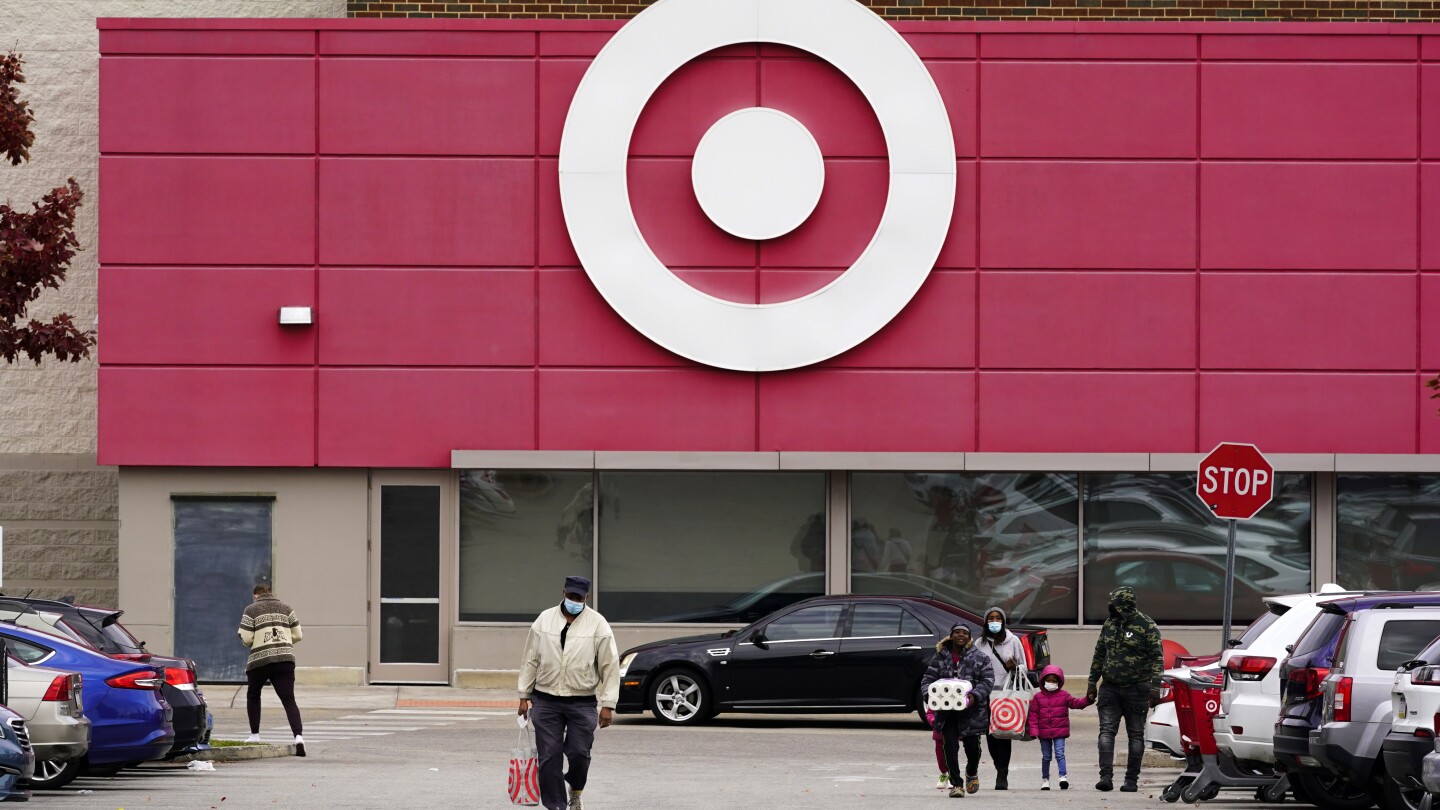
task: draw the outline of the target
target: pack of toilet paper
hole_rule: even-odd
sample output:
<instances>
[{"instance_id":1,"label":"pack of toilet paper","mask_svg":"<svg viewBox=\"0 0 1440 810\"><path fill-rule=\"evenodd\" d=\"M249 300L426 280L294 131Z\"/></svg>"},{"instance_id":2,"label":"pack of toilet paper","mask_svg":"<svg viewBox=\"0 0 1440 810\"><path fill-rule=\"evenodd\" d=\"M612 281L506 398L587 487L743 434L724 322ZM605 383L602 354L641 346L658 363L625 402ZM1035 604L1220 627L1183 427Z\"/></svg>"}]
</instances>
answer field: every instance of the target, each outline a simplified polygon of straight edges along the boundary
<instances>
[{"instance_id":1,"label":"pack of toilet paper","mask_svg":"<svg viewBox=\"0 0 1440 810\"><path fill-rule=\"evenodd\" d=\"M973 686L968 680L960 679L940 679L931 683L928 689L926 707L930 711L959 711L967 709L970 705L970 697Z\"/></svg>"}]
</instances>

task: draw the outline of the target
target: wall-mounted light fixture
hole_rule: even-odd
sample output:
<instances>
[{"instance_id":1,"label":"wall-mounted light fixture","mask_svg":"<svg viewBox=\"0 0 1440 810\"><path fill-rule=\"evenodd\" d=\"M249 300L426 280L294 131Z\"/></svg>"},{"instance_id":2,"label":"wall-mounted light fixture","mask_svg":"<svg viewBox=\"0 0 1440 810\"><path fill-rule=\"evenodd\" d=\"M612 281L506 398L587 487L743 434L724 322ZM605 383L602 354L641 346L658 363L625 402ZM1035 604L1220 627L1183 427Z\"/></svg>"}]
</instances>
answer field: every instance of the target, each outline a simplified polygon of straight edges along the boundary
<instances>
[{"instance_id":1,"label":"wall-mounted light fixture","mask_svg":"<svg viewBox=\"0 0 1440 810\"><path fill-rule=\"evenodd\" d=\"M307 306L282 306L279 310L279 325L310 325L314 323L312 308Z\"/></svg>"}]
</instances>

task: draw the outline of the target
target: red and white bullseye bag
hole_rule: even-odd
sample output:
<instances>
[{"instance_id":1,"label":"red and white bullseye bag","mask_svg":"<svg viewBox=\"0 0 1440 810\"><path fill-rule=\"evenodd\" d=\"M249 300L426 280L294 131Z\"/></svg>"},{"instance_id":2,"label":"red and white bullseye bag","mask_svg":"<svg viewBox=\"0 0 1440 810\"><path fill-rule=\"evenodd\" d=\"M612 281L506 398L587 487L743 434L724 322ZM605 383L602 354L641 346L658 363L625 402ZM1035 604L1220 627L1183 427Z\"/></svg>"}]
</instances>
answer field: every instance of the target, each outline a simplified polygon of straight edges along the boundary
<instances>
[{"instance_id":1,"label":"red and white bullseye bag","mask_svg":"<svg viewBox=\"0 0 1440 810\"><path fill-rule=\"evenodd\" d=\"M1031 739L1028 735L1027 721L1030 704L1034 691L1027 676L1020 666L1008 672L1004 688L992 691L990 701L990 734L1002 739L1021 740Z\"/></svg>"},{"instance_id":2,"label":"red and white bullseye bag","mask_svg":"<svg viewBox=\"0 0 1440 810\"><path fill-rule=\"evenodd\" d=\"M539 804L540 794L538 783L538 756L533 729L525 717L521 717L519 737L511 755L509 766L508 793L512 804L526 806L534 806Z\"/></svg>"}]
</instances>

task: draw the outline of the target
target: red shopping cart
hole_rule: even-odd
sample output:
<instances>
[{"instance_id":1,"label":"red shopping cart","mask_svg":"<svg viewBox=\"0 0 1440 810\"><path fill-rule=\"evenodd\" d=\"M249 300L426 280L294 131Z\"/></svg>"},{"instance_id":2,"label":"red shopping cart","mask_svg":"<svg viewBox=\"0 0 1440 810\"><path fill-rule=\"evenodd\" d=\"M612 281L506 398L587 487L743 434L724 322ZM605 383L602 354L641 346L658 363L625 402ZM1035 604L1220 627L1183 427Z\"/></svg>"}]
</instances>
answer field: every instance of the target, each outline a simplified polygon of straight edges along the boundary
<instances>
[{"instance_id":1,"label":"red shopping cart","mask_svg":"<svg viewBox=\"0 0 1440 810\"><path fill-rule=\"evenodd\" d=\"M1253 789L1258 801L1281 802L1288 790L1288 777L1279 775L1268 769L1252 769L1241 767L1233 757L1219 750L1214 735L1214 717L1219 713L1222 687L1218 665L1191 670L1189 676L1164 676L1175 704L1177 720L1188 768L1160 794L1163 801L1172 802L1183 799L1187 804L1212 799L1223 789Z\"/></svg>"}]
</instances>

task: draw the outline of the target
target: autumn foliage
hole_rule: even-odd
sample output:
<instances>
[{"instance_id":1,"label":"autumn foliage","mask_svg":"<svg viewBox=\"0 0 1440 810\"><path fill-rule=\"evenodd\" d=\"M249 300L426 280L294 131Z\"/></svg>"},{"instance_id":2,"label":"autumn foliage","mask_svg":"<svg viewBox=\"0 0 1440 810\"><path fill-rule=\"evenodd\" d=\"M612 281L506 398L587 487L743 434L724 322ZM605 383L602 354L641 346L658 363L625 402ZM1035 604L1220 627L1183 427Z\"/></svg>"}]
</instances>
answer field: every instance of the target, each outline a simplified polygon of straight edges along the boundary
<instances>
[{"instance_id":1,"label":"autumn foliage","mask_svg":"<svg viewBox=\"0 0 1440 810\"><path fill-rule=\"evenodd\" d=\"M9 201L0 202L0 357L11 363L22 353L38 364L47 353L62 361L77 361L87 356L95 342L94 333L78 330L69 314L56 314L48 324L32 319L22 326L28 307L47 288L58 288L79 245L75 232L75 216L84 194L72 177L64 186L53 189L28 211L14 209ZM24 82L21 58L13 52L0 57L0 153L15 166L29 159L29 148L35 140L30 128L33 117L26 102L19 99L17 85Z\"/></svg>"}]
</instances>

